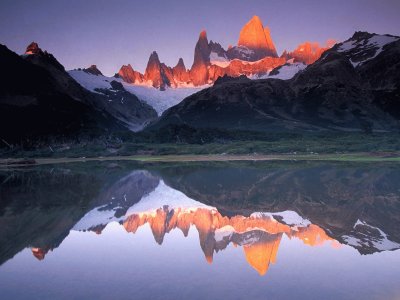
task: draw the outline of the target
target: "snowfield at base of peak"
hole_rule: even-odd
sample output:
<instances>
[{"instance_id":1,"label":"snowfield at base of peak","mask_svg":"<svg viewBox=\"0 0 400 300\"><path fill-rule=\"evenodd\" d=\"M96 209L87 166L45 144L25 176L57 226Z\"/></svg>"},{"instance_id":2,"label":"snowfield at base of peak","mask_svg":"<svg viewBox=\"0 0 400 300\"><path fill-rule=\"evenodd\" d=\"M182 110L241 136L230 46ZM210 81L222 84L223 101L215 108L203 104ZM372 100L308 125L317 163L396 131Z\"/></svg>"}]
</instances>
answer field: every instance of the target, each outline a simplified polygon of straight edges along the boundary
<instances>
[{"instance_id":1,"label":"snowfield at base of peak","mask_svg":"<svg viewBox=\"0 0 400 300\"><path fill-rule=\"evenodd\" d=\"M189 96L209 86L190 87L168 88L162 91L151 86L129 84L122 82L126 90L135 95L141 100L145 102L151 106L155 109L158 115L161 115L167 109L180 103L184 99Z\"/></svg>"},{"instance_id":2,"label":"snowfield at base of peak","mask_svg":"<svg viewBox=\"0 0 400 300\"><path fill-rule=\"evenodd\" d=\"M81 86L94 93L100 93L95 89L111 89L111 81L117 81L122 83L125 89L136 96L142 101L148 104L154 108L159 116L167 109L180 103L183 99L205 88L209 87L208 85L195 87L189 86L184 86L176 88L168 88L163 91L160 90L148 85L144 85L129 84L118 78L99 75L95 75L87 73L81 70L72 70L68 72Z\"/></svg>"}]
</instances>

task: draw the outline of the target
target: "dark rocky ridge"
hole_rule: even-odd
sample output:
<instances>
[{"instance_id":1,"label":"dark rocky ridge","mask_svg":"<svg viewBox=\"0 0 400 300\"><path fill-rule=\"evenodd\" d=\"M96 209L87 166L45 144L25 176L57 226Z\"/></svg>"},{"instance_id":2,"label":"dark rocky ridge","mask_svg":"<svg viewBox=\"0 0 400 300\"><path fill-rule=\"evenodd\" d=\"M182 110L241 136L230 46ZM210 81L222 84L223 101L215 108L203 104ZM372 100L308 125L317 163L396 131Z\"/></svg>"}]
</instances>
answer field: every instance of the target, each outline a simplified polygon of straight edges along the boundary
<instances>
[{"instance_id":1,"label":"dark rocky ridge","mask_svg":"<svg viewBox=\"0 0 400 300\"><path fill-rule=\"evenodd\" d=\"M34 141L41 138L46 138L50 136L67 137L76 137L83 134L98 135L108 134L116 130L121 131L127 130L109 114L95 109L88 104L92 96L70 77L52 55L37 49L36 54L27 54L22 58L4 46L0 44L0 62L2 69L0 76L1 83L0 88L0 137L10 143L30 140Z\"/></svg>"},{"instance_id":2,"label":"dark rocky ridge","mask_svg":"<svg viewBox=\"0 0 400 300\"><path fill-rule=\"evenodd\" d=\"M104 93L93 93L85 89L71 77L53 55L41 50L35 42L28 46L26 53L20 56L9 50L4 46L0 45L0 61L2 65L0 96L0 137L7 142L1 144L4 146L10 143L25 142L29 144L40 140L65 138L74 139L80 136L86 136L97 137L109 135L114 132L121 132L128 131L127 126L131 128L141 128L150 120L155 119L157 115L153 108L142 102L135 96L123 90L117 90ZM125 97L127 103L123 108L113 105L112 101L121 101L121 97ZM91 74L102 75L98 68L93 66L88 69Z\"/></svg>"}]
</instances>

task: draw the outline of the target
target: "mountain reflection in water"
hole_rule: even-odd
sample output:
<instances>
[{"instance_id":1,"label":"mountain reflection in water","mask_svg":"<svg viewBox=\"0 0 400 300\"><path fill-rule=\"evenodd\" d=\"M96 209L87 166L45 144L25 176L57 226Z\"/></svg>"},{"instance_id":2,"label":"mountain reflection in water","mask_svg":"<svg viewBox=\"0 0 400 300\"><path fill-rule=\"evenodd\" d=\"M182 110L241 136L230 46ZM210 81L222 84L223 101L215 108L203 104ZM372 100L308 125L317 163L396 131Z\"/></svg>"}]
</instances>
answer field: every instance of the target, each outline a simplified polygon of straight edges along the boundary
<instances>
[{"instance_id":1,"label":"mountain reflection in water","mask_svg":"<svg viewBox=\"0 0 400 300\"><path fill-rule=\"evenodd\" d=\"M224 249L230 244L243 247L244 252L247 262L261 275L265 275L271 263L275 263L280 241L284 233L289 239L295 238L299 239L305 244L311 246L317 246L329 241L335 247L340 247L339 243L327 235L323 229L302 218L295 212L287 211L280 213L265 213L261 212L253 213L248 217L237 215L230 217L221 215L216 208L204 205L187 197L183 194L166 186L162 180L157 188L138 203L128 209L125 216L116 217L111 214L120 208L104 210L104 207L96 208L84 216L73 229L93 231L100 234L110 221L119 221L127 232L134 233L143 225L148 224L156 242L161 245L164 240L166 234L175 229L181 230L184 236L187 236L192 226L198 231L200 246L208 263L212 263L214 254ZM38 258L43 259L44 255L48 249L33 248L32 252Z\"/></svg>"},{"instance_id":2,"label":"mountain reflection in water","mask_svg":"<svg viewBox=\"0 0 400 300\"><path fill-rule=\"evenodd\" d=\"M400 237L398 231L400 220L400 167L383 164L379 168L359 164L348 165L312 163L303 164L289 163L248 164L215 164L149 165L146 169L133 163L73 165L69 168L43 167L13 171L0 171L0 278L9 278L1 272L10 262L18 261L25 249L29 249L36 259L46 261L52 257L56 259L58 250L63 248L64 241L76 238L76 232L82 238L93 239L94 232L99 242L108 228L124 232L132 239L141 232L151 236L157 244L164 245L156 251L162 252L170 236L179 256L181 244L176 237L175 231L182 231L181 239L197 236L197 246L203 253L206 261L211 264L217 256L232 255L229 249L242 249L242 260L260 275L274 279L268 275L272 269L288 260L287 252L279 256L282 243L299 248L297 241L306 247L330 248L338 254L350 248L365 256L400 249ZM118 247L115 231L106 238Z\"/></svg>"}]
</instances>

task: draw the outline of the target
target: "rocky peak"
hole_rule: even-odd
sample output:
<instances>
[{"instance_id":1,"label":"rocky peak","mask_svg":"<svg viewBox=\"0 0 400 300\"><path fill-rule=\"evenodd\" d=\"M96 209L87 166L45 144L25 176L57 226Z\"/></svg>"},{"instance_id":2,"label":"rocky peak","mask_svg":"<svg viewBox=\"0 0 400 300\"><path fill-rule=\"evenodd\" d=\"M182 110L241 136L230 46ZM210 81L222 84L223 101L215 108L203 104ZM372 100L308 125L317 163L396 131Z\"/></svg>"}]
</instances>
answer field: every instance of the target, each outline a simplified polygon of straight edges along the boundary
<instances>
[{"instance_id":1,"label":"rocky peak","mask_svg":"<svg viewBox=\"0 0 400 300\"><path fill-rule=\"evenodd\" d=\"M38 45L36 42L33 42L29 44L23 57L25 60L30 61L30 62L50 70L54 68L60 71L65 71L65 69L63 65L59 63L55 57L52 54L42 50Z\"/></svg>"},{"instance_id":2,"label":"rocky peak","mask_svg":"<svg viewBox=\"0 0 400 300\"><path fill-rule=\"evenodd\" d=\"M375 35L375 34L367 32L360 31L356 31L350 39L351 40L357 40L368 39Z\"/></svg>"},{"instance_id":3,"label":"rocky peak","mask_svg":"<svg viewBox=\"0 0 400 300\"><path fill-rule=\"evenodd\" d=\"M33 42L29 44L26 49L25 54L25 55L38 54L43 53L43 52L36 42Z\"/></svg>"},{"instance_id":4,"label":"rocky peak","mask_svg":"<svg viewBox=\"0 0 400 300\"><path fill-rule=\"evenodd\" d=\"M254 56L253 54L252 60L258 60L263 58L267 56L277 57L277 53L270 34L268 27L264 28L263 24L258 16L254 16L242 29L239 37L238 46L242 46L254 51Z\"/></svg>"},{"instance_id":5,"label":"rocky peak","mask_svg":"<svg viewBox=\"0 0 400 300\"><path fill-rule=\"evenodd\" d=\"M195 51L194 64L196 64L196 62L209 62L210 49L207 37L206 31L204 30L200 33L198 41L195 47Z\"/></svg>"},{"instance_id":6,"label":"rocky peak","mask_svg":"<svg viewBox=\"0 0 400 300\"><path fill-rule=\"evenodd\" d=\"M179 58L177 65L173 68L175 69L184 70L186 71L186 68L184 62L182 58Z\"/></svg>"},{"instance_id":7,"label":"rocky peak","mask_svg":"<svg viewBox=\"0 0 400 300\"><path fill-rule=\"evenodd\" d=\"M311 64L315 62L315 61L319 59L323 52L330 48L328 47L322 47L316 42L305 42L301 44L291 53L284 52L286 59L292 59L292 58L297 62L301 62L307 64Z\"/></svg>"},{"instance_id":8,"label":"rocky peak","mask_svg":"<svg viewBox=\"0 0 400 300\"><path fill-rule=\"evenodd\" d=\"M166 86L176 85L175 84L172 73L172 69L160 62L158 55L155 50L150 56L146 69L144 76L144 79L151 82L153 87L159 88L162 90L164 90Z\"/></svg>"},{"instance_id":9,"label":"rocky peak","mask_svg":"<svg viewBox=\"0 0 400 300\"><path fill-rule=\"evenodd\" d=\"M208 41L206 31L203 30L199 36L198 42L196 43L194 57L194 61L191 69L190 74L191 79L195 85L202 85L208 83L208 72L207 68L210 62L210 52L211 52Z\"/></svg>"},{"instance_id":10,"label":"rocky peak","mask_svg":"<svg viewBox=\"0 0 400 300\"><path fill-rule=\"evenodd\" d=\"M211 40L209 44L210 53L211 52L215 52L217 55L222 57L226 57L226 52L224 48L218 43L214 42Z\"/></svg>"},{"instance_id":11,"label":"rocky peak","mask_svg":"<svg viewBox=\"0 0 400 300\"><path fill-rule=\"evenodd\" d=\"M148 81L152 81L152 85L157 88L161 86L162 85L161 70L161 64L158 55L156 51L153 51L149 58L149 60L145 71L144 78L144 79Z\"/></svg>"},{"instance_id":12,"label":"rocky peak","mask_svg":"<svg viewBox=\"0 0 400 300\"><path fill-rule=\"evenodd\" d=\"M96 65L91 65L89 68L83 69L84 72L94 75L98 76L101 75L101 76L103 75L102 72L98 69Z\"/></svg>"},{"instance_id":13,"label":"rocky peak","mask_svg":"<svg viewBox=\"0 0 400 300\"><path fill-rule=\"evenodd\" d=\"M156 67L156 68L160 66L161 63L160 62L158 55L156 51L153 51L149 58L149 59L146 70L147 72L147 69Z\"/></svg>"},{"instance_id":14,"label":"rocky peak","mask_svg":"<svg viewBox=\"0 0 400 300\"><path fill-rule=\"evenodd\" d=\"M188 83L190 80L190 78L188 70L187 70L183 60L184 59L180 58L177 64L172 70L173 76L175 81L184 83Z\"/></svg>"},{"instance_id":15,"label":"rocky peak","mask_svg":"<svg viewBox=\"0 0 400 300\"><path fill-rule=\"evenodd\" d=\"M130 64L126 65L123 65L120 69L117 75L125 81L125 82L130 83L142 83L144 79L142 74L139 72L134 70Z\"/></svg>"}]
</instances>

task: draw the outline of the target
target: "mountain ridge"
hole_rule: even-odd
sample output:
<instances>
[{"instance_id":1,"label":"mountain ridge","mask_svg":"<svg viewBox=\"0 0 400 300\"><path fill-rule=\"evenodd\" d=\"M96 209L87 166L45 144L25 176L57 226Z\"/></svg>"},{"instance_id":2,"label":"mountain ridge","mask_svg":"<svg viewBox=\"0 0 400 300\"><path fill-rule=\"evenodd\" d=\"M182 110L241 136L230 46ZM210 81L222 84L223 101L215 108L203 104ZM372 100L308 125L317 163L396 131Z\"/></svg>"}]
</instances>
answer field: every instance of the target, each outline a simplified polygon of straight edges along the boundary
<instances>
[{"instance_id":1,"label":"mountain ridge","mask_svg":"<svg viewBox=\"0 0 400 300\"><path fill-rule=\"evenodd\" d=\"M179 71L157 61L159 71L148 72L147 67L144 75L130 67L128 71L126 65L122 66L117 75L127 83L146 84L163 90L167 87L176 88L182 86L200 86L212 84L220 77L225 75L237 77L243 75L256 78L267 75L270 71L279 66L283 65L292 59L297 62L308 64L315 62L325 50L329 49L332 45L320 47L318 43L305 42L292 52L284 51L280 57L278 55L268 26L264 26L258 16L254 16L251 20L243 26L236 46L229 47L226 51L220 44L208 40L206 31L202 29L195 47L193 64L189 70L180 69ZM152 65L155 60L154 51L150 56L147 66ZM160 73L164 73L161 77Z\"/></svg>"}]
</instances>

